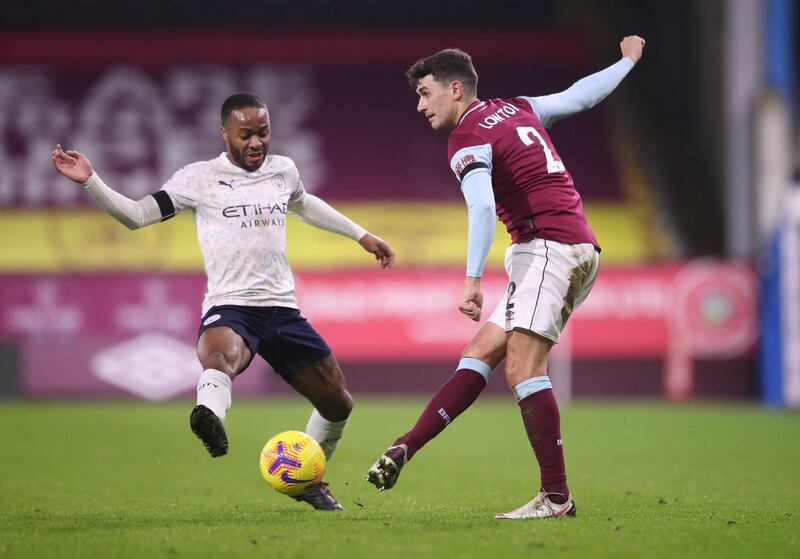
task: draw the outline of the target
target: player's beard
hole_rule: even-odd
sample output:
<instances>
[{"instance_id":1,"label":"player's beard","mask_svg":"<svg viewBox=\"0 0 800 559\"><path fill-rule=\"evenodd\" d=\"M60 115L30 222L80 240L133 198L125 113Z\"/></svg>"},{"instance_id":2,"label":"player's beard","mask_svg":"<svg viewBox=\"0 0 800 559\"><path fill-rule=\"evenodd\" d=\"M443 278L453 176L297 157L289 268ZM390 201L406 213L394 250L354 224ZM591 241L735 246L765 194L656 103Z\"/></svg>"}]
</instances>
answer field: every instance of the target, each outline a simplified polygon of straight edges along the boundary
<instances>
[{"instance_id":1,"label":"player's beard","mask_svg":"<svg viewBox=\"0 0 800 559\"><path fill-rule=\"evenodd\" d=\"M259 159L256 163L249 163L246 155L246 151L239 151L231 145L231 153L232 157L237 164L248 172L253 172L259 169L264 162L267 152L266 147L263 152L263 157Z\"/></svg>"}]
</instances>

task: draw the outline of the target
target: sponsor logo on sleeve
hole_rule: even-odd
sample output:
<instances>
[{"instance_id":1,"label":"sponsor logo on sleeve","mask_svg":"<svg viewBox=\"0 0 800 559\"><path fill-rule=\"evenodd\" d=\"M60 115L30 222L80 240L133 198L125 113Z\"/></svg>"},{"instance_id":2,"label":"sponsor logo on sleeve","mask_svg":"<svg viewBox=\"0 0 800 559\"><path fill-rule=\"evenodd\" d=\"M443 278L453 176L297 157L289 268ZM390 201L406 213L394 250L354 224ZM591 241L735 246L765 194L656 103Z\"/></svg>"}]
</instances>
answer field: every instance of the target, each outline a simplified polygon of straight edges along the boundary
<instances>
[{"instance_id":1,"label":"sponsor logo on sleeve","mask_svg":"<svg viewBox=\"0 0 800 559\"><path fill-rule=\"evenodd\" d=\"M456 175L460 177L464 169L469 165L477 161L473 154L468 154L463 157L459 161L456 165Z\"/></svg>"}]
</instances>

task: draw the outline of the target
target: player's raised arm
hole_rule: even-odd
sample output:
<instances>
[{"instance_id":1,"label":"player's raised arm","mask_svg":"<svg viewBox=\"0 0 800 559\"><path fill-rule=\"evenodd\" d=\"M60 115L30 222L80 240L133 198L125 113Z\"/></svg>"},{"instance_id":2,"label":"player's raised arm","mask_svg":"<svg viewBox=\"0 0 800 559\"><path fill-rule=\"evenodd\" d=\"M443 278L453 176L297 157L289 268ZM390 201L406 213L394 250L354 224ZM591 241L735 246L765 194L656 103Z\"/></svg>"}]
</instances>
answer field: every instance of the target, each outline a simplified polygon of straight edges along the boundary
<instances>
[{"instance_id":1,"label":"player's raised arm","mask_svg":"<svg viewBox=\"0 0 800 559\"><path fill-rule=\"evenodd\" d=\"M622 57L618 62L601 71L586 77L576 82L569 88L562 92L545 96L531 97L524 97L531 105L543 125L547 128L559 120L589 109L596 105L612 92L641 58L645 42L643 38L636 36L628 36L621 41L620 46Z\"/></svg>"},{"instance_id":2,"label":"player's raised arm","mask_svg":"<svg viewBox=\"0 0 800 559\"><path fill-rule=\"evenodd\" d=\"M354 239L368 252L374 255L379 262L382 268L391 268L395 257L394 252L386 242L370 233L339 212L319 198L302 191L296 198L291 198L289 202L289 210L304 222L321 229L332 232Z\"/></svg>"},{"instance_id":3,"label":"player's raised arm","mask_svg":"<svg viewBox=\"0 0 800 559\"><path fill-rule=\"evenodd\" d=\"M90 162L86 156L79 152L73 150L65 151L60 144L55 148L51 158L54 166L62 175L82 185L93 197L102 208L119 222L132 230L161 221L164 217L158 202L154 196L148 196L138 201L131 200L107 186L94 171Z\"/></svg>"},{"instance_id":4,"label":"player's raised arm","mask_svg":"<svg viewBox=\"0 0 800 559\"><path fill-rule=\"evenodd\" d=\"M86 156L79 152L72 150L68 151L64 151L61 145L57 144L55 149L52 154L52 161L54 166L61 174L74 181L82 184L89 180L94 171L92 165Z\"/></svg>"},{"instance_id":5,"label":"player's raised arm","mask_svg":"<svg viewBox=\"0 0 800 559\"><path fill-rule=\"evenodd\" d=\"M641 59L646 42L643 38L633 35L635 36L626 36L620 43L621 56L629 58L636 64Z\"/></svg>"}]
</instances>

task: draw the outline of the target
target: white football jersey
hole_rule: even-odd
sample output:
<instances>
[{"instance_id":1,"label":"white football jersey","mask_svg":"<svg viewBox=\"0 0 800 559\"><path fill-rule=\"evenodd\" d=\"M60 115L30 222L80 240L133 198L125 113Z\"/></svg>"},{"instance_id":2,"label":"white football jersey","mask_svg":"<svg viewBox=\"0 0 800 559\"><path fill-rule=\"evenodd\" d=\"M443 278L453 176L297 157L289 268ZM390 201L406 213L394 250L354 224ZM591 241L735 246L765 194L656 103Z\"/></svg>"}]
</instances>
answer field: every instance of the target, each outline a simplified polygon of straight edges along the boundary
<instances>
[{"instance_id":1,"label":"white football jersey","mask_svg":"<svg viewBox=\"0 0 800 559\"><path fill-rule=\"evenodd\" d=\"M294 162L289 157L269 155L259 170L249 172L231 163L223 152L218 158L188 165L179 170L161 189L169 195L176 213L187 208L193 211L197 234L208 281L202 313L217 305L274 306L298 308L294 292L294 281L286 253L286 222L288 202L302 196L304 189Z\"/></svg>"}]
</instances>

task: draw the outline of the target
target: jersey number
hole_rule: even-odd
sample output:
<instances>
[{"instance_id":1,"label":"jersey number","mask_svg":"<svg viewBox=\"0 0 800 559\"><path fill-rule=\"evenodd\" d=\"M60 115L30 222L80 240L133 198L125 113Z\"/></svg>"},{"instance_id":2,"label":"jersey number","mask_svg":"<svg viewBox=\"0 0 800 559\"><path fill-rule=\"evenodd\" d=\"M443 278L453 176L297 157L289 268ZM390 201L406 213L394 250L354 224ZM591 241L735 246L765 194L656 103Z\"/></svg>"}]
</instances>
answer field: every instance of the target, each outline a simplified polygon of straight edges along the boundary
<instances>
[{"instance_id":1,"label":"jersey number","mask_svg":"<svg viewBox=\"0 0 800 559\"><path fill-rule=\"evenodd\" d=\"M516 130L522 142L527 146L529 146L537 143L536 140L541 144L544 152L547 164L547 169L548 173L558 173L565 172L565 168L563 162L555 159L553 153L549 148L544 140L537 130L533 127L517 127Z\"/></svg>"}]
</instances>

